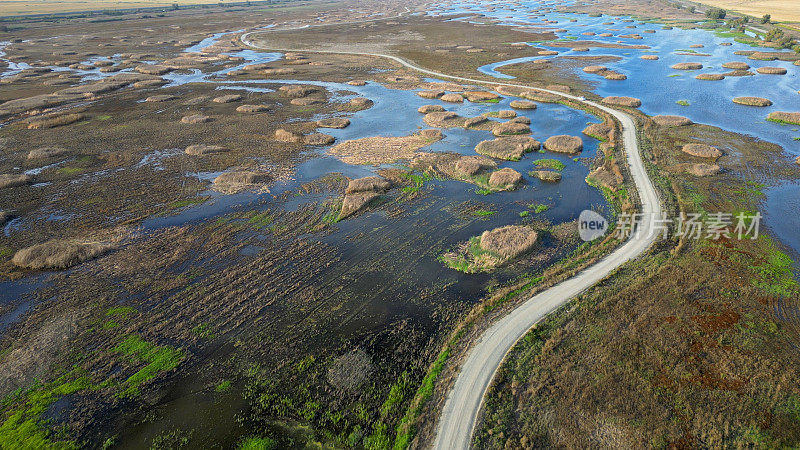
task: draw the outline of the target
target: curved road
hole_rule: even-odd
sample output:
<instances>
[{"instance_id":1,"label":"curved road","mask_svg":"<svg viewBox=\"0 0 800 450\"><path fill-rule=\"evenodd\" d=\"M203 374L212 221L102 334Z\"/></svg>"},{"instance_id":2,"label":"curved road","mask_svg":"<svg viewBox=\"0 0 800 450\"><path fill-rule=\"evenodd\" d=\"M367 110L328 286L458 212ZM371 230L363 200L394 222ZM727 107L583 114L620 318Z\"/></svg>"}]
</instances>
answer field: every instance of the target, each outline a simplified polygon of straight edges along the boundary
<instances>
[{"instance_id":1,"label":"curved road","mask_svg":"<svg viewBox=\"0 0 800 450\"><path fill-rule=\"evenodd\" d=\"M638 234L601 260L578 274L528 299L485 331L470 351L449 394L440 416L434 445L434 449L468 449L485 394L507 353L529 330L550 313L606 277L625 263L642 255L658 238L657 233L651 233L649 220L643 220L639 225ZM662 206L656 190L647 175L637 142L635 123L628 114L582 98L560 92L514 84L473 79L445 74L422 68L396 56L374 53L314 50L263 48L268 50L360 55L390 59L408 68L436 77L483 85L516 87L553 94L597 108L611 114L620 122L623 132L623 140L630 171L640 197L643 217L648 218L662 213ZM240 39L246 45L261 49L249 39L251 32L242 35Z\"/></svg>"}]
</instances>

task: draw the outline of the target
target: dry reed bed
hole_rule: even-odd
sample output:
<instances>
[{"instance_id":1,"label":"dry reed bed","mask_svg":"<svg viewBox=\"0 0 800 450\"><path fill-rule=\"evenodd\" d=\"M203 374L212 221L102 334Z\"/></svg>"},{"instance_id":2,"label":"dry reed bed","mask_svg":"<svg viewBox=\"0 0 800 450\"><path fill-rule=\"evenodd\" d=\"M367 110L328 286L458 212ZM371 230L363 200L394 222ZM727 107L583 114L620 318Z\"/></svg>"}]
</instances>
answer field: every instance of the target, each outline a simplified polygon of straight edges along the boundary
<instances>
[{"instance_id":1,"label":"dry reed bed","mask_svg":"<svg viewBox=\"0 0 800 450\"><path fill-rule=\"evenodd\" d=\"M574 154L580 153L583 148L583 142L580 137L567 135L558 135L548 138L544 143L544 149L550 151L559 153Z\"/></svg>"},{"instance_id":2,"label":"dry reed bed","mask_svg":"<svg viewBox=\"0 0 800 450\"><path fill-rule=\"evenodd\" d=\"M410 160L418 150L442 139L442 134L437 130L423 130L418 133L409 136L399 137L371 137L341 142L330 149L329 153L340 158L344 162L350 164L388 164L403 160Z\"/></svg>"},{"instance_id":3,"label":"dry reed bed","mask_svg":"<svg viewBox=\"0 0 800 450\"><path fill-rule=\"evenodd\" d=\"M51 240L44 243L34 245L17 251L11 261L18 267L35 270L58 269L65 269L97 257L115 248L116 244L109 242L84 242L76 240Z\"/></svg>"},{"instance_id":4,"label":"dry reed bed","mask_svg":"<svg viewBox=\"0 0 800 450\"><path fill-rule=\"evenodd\" d=\"M723 155L723 152L717 148L707 144L697 143L690 143L684 145L681 150L685 153L693 156L705 158L717 158Z\"/></svg>"},{"instance_id":5,"label":"dry reed bed","mask_svg":"<svg viewBox=\"0 0 800 450\"><path fill-rule=\"evenodd\" d=\"M672 115L658 115L651 117L653 121L660 126L665 127L676 127L692 125L693 121L685 117Z\"/></svg>"},{"instance_id":6,"label":"dry reed bed","mask_svg":"<svg viewBox=\"0 0 800 450\"><path fill-rule=\"evenodd\" d=\"M760 97L737 97L733 99L734 103L743 105L759 107L765 107L772 106L773 102L768 99Z\"/></svg>"},{"instance_id":7,"label":"dry reed bed","mask_svg":"<svg viewBox=\"0 0 800 450\"><path fill-rule=\"evenodd\" d=\"M29 119L27 123L27 129L37 129L52 128L72 124L82 120L87 117L81 113L72 113L70 114L66 114L54 116L49 116L38 118Z\"/></svg>"},{"instance_id":8,"label":"dry reed bed","mask_svg":"<svg viewBox=\"0 0 800 450\"><path fill-rule=\"evenodd\" d=\"M498 159L518 161L527 153L540 149L540 143L536 140L527 136L510 136L508 137L500 137L493 140L488 140L480 142L475 148L476 153Z\"/></svg>"}]
</instances>

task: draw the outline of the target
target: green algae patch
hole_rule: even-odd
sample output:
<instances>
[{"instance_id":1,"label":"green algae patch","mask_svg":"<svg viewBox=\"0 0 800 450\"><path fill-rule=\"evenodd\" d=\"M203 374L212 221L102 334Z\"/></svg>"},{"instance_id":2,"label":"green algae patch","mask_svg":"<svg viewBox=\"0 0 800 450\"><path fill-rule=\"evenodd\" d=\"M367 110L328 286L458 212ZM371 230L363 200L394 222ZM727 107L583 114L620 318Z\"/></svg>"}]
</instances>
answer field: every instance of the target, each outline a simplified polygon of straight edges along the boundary
<instances>
[{"instance_id":1,"label":"green algae patch","mask_svg":"<svg viewBox=\"0 0 800 450\"><path fill-rule=\"evenodd\" d=\"M129 397L138 395L140 386L156 377L160 373L172 370L186 357L182 351L165 346L157 346L143 340L137 335L131 335L115 347L113 351L128 357L137 362L145 363L144 367L128 378L124 383L127 387L119 396Z\"/></svg>"}]
</instances>

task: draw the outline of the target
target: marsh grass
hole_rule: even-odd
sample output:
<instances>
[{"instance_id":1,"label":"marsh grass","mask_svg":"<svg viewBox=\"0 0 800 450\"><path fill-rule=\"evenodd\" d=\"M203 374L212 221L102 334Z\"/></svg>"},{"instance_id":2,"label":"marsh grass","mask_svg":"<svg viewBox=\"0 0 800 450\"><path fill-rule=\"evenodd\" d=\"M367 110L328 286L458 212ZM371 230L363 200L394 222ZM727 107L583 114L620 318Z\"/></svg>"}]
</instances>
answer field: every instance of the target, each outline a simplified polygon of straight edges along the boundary
<instances>
[{"instance_id":1,"label":"marsh grass","mask_svg":"<svg viewBox=\"0 0 800 450\"><path fill-rule=\"evenodd\" d=\"M548 158L549 159L540 159L533 161L533 164L537 166L537 167L555 170L560 171L567 167L562 161L556 159L552 159Z\"/></svg>"},{"instance_id":2,"label":"marsh grass","mask_svg":"<svg viewBox=\"0 0 800 450\"><path fill-rule=\"evenodd\" d=\"M73 113L71 114L65 114L56 116L32 119L28 120L28 129L35 129L52 128L72 124L87 118L84 114L78 113Z\"/></svg>"}]
</instances>

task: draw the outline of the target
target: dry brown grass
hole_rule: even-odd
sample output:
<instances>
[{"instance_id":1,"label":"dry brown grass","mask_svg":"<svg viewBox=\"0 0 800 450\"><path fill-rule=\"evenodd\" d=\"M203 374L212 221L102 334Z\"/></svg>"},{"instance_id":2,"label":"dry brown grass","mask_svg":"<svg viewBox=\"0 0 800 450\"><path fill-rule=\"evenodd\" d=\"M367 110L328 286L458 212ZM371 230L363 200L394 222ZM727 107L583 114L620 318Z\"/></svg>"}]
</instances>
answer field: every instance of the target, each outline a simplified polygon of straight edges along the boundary
<instances>
[{"instance_id":1,"label":"dry brown grass","mask_svg":"<svg viewBox=\"0 0 800 450\"><path fill-rule=\"evenodd\" d=\"M144 65L137 66L134 70L139 73L143 74L152 75L163 75L170 72L171 68L159 65L142 64Z\"/></svg>"},{"instance_id":2,"label":"dry brown grass","mask_svg":"<svg viewBox=\"0 0 800 450\"><path fill-rule=\"evenodd\" d=\"M684 63L678 63L670 67L673 69L678 70L698 70L703 68L703 64L699 63L691 62L686 62Z\"/></svg>"},{"instance_id":3,"label":"dry brown grass","mask_svg":"<svg viewBox=\"0 0 800 450\"><path fill-rule=\"evenodd\" d=\"M363 209L372 201L380 196L380 194L376 192L368 191L366 192L358 192L346 195L343 201L339 216L340 220L350 216Z\"/></svg>"},{"instance_id":4,"label":"dry brown grass","mask_svg":"<svg viewBox=\"0 0 800 450\"><path fill-rule=\"evenodd\" d=\"M495 100L501 97L497 94L492 92L484 91L467 91L462 94L471 102L481 102Z\"/></svg>"},{"instance_id":5,"label":"dry brown grass","mask_svg":"<svg viewBox=\"0 0 800 450\"><path fill-rule=\"evenodd\" d=\"M723 63L721 67L734 70L749 70L750 66L746 63L742 62L729 62L727 63Z\"/></svg>"},{"instance_id":6,"label":"dry brown grass","mask_svg":"<svg viewBox=\"0 0 800 450\"><path fill-rule=\"evenodd\" d=\"M717 158L723 155L723 152L715 147L706 144L696 143L690 143L683 146L682 149L683 152L693 156L701 157L706 158Z\"/></svg>"},{"instance_id":7,"label":"dry brown grass","mask_svg":"<svg viewBox=\"0 0 800 450\"><path fill-rule=\"evenodd\" d=\"M501 190L513 190L521 183L523 179L521 174L515 170L510 168L505 168L492 172L487 183L491 188Z\"/></svg>"},{"instance_id":8,"label":"dry brown grass","mask_svg":"<svg viewBox=\"0 0 800 450\"><path fill-rule=\"evenodd\" d=\"M726 78L724 74L709 73L707 74L700 74L695 77L697 80L712 81L720 81Z\"/></svg>"},{"instance_id":9,"label":"dry brown grass","mask_svg":"<svg viewBox=\"0 0 800 450\"><path fill-rule=\"evenodd\" d=\"M619 106L623 106L637 108L641 105L641 100L632 97L618 96L611 96L603 98L602 103L610 105Z\"/></svg>"},{"instance_id":10,"label":"dry brown grass","mask_svg":"<svg viewBox=\"0 0 800 450\"><path fill-rule=\"evenodd\" d=\"M389 189L392 184L387 180L378 176L363 177L365 178L354 179L349 182L346 190L346 194L350 194L360 192L365 192L369 191L376 192L383 192Z\"/></svg>"},{"instance_id":11,"label":"dry brown grass","mask_svg":"<svg viewBox=\"0 0 800 450\"><path fill-rule=\"evenodd\" d=\"M279 88L279 91L288 97L293 98L300 98L305 97L320 90L314 86L290 85L286 85Z\"/></svg>"},{"instance_id":12,"label":"dry brown grass","mask_svg":"<svg viewBox=\"0 0 800 450\"><path fill-rule=\"evenodd\" d=\"M52 240L36 245L17 251L11 261L18 267L35 270L54 269L64 269L97 257L115 248L116 244L109 242L83 242L75 240Z\"/></svg>"},{"instance_id":13,"label":"dry brown grass","mask_svg":"<svg viewBox=\"0 0 800 450\"><path fill-rule=\"evenodd\" d=\"M784 75L788 72L786 68L778 67L761 67L757 69L758 74L780 75Z\"/></svg>"},{"instance_id":14,"label":"dry brown grass","mask_svg":"<svg viewBox=\"0 0 800 450\"><path fill-rule=\"evenodd\" d=\"M499 159L517 161L521 159L526 153L540 149L540 143L531 137L525 136L510 136L508 137L502 137L491 140L483 141L478 144L475 149L476 153Z\"/></svg>"},{"instance_id":15,"label":"dry brown grass","mask_svg":"<svg viewBox=\"0 0 800 450\"><path fill-rule=\"evenodd\" d=\"M421 132L410 136L398 137L371 137L341 142L330 149L329 153L338 157L343 161L349 164L386 164L409 159L420 149L442 139L441 133L425 133Z\"/></svg>"},{"instance_id":16,"label":"dry brown grass","mask_svg":"<svg viewBox=\"0 0 800 450\"><path fill-rule=\"evenodd\" d=\"M27 159L41 159L50 158L58 156L65 154L70 151L62 147L41 147L43 148L32 149L28 154Z\"/></svg>"},{"instance_id":17,"label":"dry brown grass","mask_svg":"<svg viewBox=\"0 0 800 450\"><path fill-rule=\"evenodd\" d=\"M258 189L265 190L267 184L271 182L273 178L270 173L250 170L235 170L233 171L224 173L215 178L213 184L215 190L228 194L231 194L250 189Z\"/></svg>"},{"instance_id":18,"label":"dry brown grass","mask_svg":"<svg viewBox=\"0 0 800 450\"><path fill-rule=\"evenodd\" d=\"M331 385L341 390L355 393L370 376L375 369L368 354L361 349L357 349L336 358L328 369L327 378Z\"/></svg>"},{"instance_id":19,"label":"dry brown grass","mask_svg":"<svg viewBox=\"0 0 800 450\"><path fill-rule=\"evenodd\" d=\"M423 98L430 99L436 99L442 97L445 93L444 91L440 90L424 90L417 92L417 95Z\"/></svg>"},{"instance_id":20,"label":"dry brown grass","mask_svg":"<svg viewBox=\"0 0 800 450\"><path fill-rule=\"evenodd\" d=\"M175 96L167 94L160 94L158 95L150 96L145 99L145 102L149 102L154 103L164 102L174 100L177 98Z\"/></svg>"},{"instance_id":21,"label":"dry brown grass","mask_svg":"<svg viewBox=\"0 0 800 450\"><path fill-rule=\"evenodd\" d=\"M211 117L201 114L195 114L191 115L185 116L181 118L181 122L185 124L193 124L206 123L212 121Z\"/></svg>"},{"instance_id":22,"label":"dry brown grass","mask_svg":"<svg viewBox=\"0 0 800 450\"><path fill-rule=\"evenodd\" d=\"M605 79L610 80L622 81L627 79L627 76L621 73L613 71L608 71L603 74L603 75Z\"/></svg>"},{"instance_id":23,"label":"dry brown grass","mask_svg":"<svg viewBox=\"0 0 800 450\"><path fill-rule=\"evenodd\" d=\"M333 117L319 120L316 123L317 127L322 128L327 128L340 129L345 128L351 124L350 120L346 118L340 117Z\"/></svg>"},{"instance_id":24,"label":"dry brown grass","mask_svg":"<svg viewBox=\"0 0 800 450\"><path fill-rule=\"evenodd\" d=\"M213 0L193 0L189 1L181 0L177 1L139 0L128 1L94 0L90 2L82 1L30 0L0 2L0 15L7 16L20 15L49 14L88 11L102 11L120 9L151 8L156 7L170 8L174 3L181 5L204 4L216 4L220 2Z\"/></svg>"},{"instance_id":25,"label":"dry brown grass","mask_svg":"<svg viewBox=\"0 0 800 450\"><path fill-rule=\"evenodd\" d=\"M481 234L480 241L480 247L484 250L502 256L506 261L517 257L531 250L536 244L538 237L538 233L530 227L515 225L501 227L490 231L485 231Z\"/></svg>"},{"instance_id":26,"label":"dry brown grass","mask_svg":"<svg viewBox=\"0 0 800 450\"><path fill-rule=\"evenodd\" d=\"M367 109L372 107L374 103L373 101L367 98L361 97L357 97L350 100L349 105L351 109L356 111L361 110Z\"/></svg>"},{"instance_id":27,"label":"dry brown grass","mask_svg":"<svg viewBox=\"0 0 800 450\"><path fill-rule=\"evenodd\" d=\"M28 120L28 129L35 129L52 128L67 125L78 122L86 117L84 114L78 113L73 113L67 114L32 119Z\"/></svg>"},{"instance_id":28,"label":"dry brown grass","mask_svg":"<svg viewBox=\"0 0 800 450\"><path fill-rule=\"evenodd\" d=\"M587 126L582 132L584 134L591 137L604 141L609 139L609 135L613 129L613 125L607 122L600 123L593 123Z\"/></svg>"},{"instance_id":29,"label":"dry brown grass","mask_svg":"<svg viewBox=\"0 0 800 450\"><path fill-rule=\"evenodd\" d=\"M506 122L492 126L492 133L496 136L508 136L530 134L531 130L529 126L525 124L517 122Z\"/></svg>"},{"instance_id":30,"label":"dry brown grass","mask_svg":"<svg viewBox=\"0 0 800 450\"><path fill-rule=\"evenodd\" d=\"M509 103L510 107L517 109L528 110L532 110L537 108L536 103L528 100L514 100Z\"/></svg>"},{"instance_id":31,"label":"dry brown grass","mask_svg":"<svg viewBox=\"0 0 800 450\"><path fill-rule=\"evenodd\" d=\"M434 112L427 113L423 119L427 125L438 128L459 127L464 125L464 119L456 114L455 112L447 111L436 111Z\"/></svg>"},{"instance_id":32,"label":"dry brown grass","mask_svg":"<svg viewBox=\"0 0 800 450\"><path fill-rule=\"evenodd\" d=\"M653 121L660 126L666 127L670 127L687 126L693 124L691 120L685 117L680 116L668 115L659 115L651 117Z\"/></svg>"},{"instance_id":33,"label":"dry brown grass","mask_svg":"<svg viewBox=\"0 0 800 450\"><path fill-rule=\"evenodd\" d=\"M459 173L469 176L474 176L479 174L482 172L496 168L496 164L487 158L470 156L466 156L459 159L455 164L455 170Z\"/></svg>"},{"instance_id":34,"label":"dry brown grass","mask_svg":"<svg viewBox=\"0 0 800 450\"><path fill-rule=\"evenodd\" d=\"M593 74L600 73L607 71L609 69L605 66L597 65L590 65L592 66L587 66L582 69L584 72Z\"/></svg>"},{"instance_id":35,"label":"dry brown grass","mask_svg":"<svg viewBox=\"0 0 800 450\"><path fill-rule=\"evenodd\" d=\"M554 171L546 170L535 170L528 173L542 181L551 182L559 182L562 178L562 174L558 172Z\"/></svg>"},{"instance_id":36,"label":"dry brown grass","mask_svg":"<svg viewBox=\"0 0 800 450\"><path fill-rule=\"evenodd\" d=\"M765 98L757 97L735 97L732 102L743 105L761 107L767 107L772 105L774 103L770 100Z\"/></svg>"},{"instance_id":37,"label":"dry brown grass","mask_svg":"<svg viewBox=\"0 0 800 450\"><path fill-rule=\"evenodd\" d=\"M236 110L237 112L248 113L257 113L269 111L269 108L265 105L252 105L246 104L248 105L242 105L237 107Z\"/></svg>"},{"instance_id":38,"label":"dry brown grass","mask_svg":"<svg viewBox=\"0 0 800 450\"><path fill-rule=\"evenodd\" d=\"M5 188L19 186L30 183L32 179L29 175L23 174L0 174L0 188Z\"/></svg>"},{"instance_id":39,"label":"dry brown grass","mask_svg":"<svg viewBox=\"0 0 800 450\"><path fill-rule=\"evenodd\" d=\"M194 144L185 148L184 152L188 155L197 156L220 153L226 152L229 150L222 146L217 145L199 144Z\"/></svg>"},{"instance_id":40,"label":"dry brown grass","mask_svg":"<svg viewBox=\"0 0 800 450\"><path fill-rule=\"evenodd\" d=\"M444 106L438 105L424 105L418 108L418 112L422 114L426 114L436 112L444 112L445 110Z\"/></svg>"},{"instance_id":41,"label":"dry brown grass","mask_svg":"<svg viewBox=\"0 0 800 450\"><path fill-rule=\"evenodd\" d=\"M581 152L583 148L583 142L581 138L576 136L562 135L557 135L549 138L545 141L544 146L545 150L561 153L575 154Z\"/></svg>"},{"instance_id":42,"label":"dry brown grass","mask_svg":"<svg viewBox=\"0 0 800 450\"><path fill-rule=\"evenodd\" d=\"M291 131L279 128L275 132L275 139L281 142L294 143L301 142L303 138L301 134Z\"/></svg>"},{"instance_id":43,"label":"dry brown grass","mask_svg":"<svg viewBox=\"0 0 800 450\"><path fill-rule=\"evenodd\" d=\"M464 97L460 94L456 93L449 93L442 96L441 96L440 100L447 102L454 103L461 103L464 101Z\"/></svg>"},{"instance_id":44,"label":"dry brown grass","mask_svg":"<svg viewBox=\"0 0 800 450\"><path fill-rule=\"evenodd\" d=\"M720 165L714 164L696 163L694 164L689 164L684 168L685 172L698 177L705 177L715 175L722 171Z\"/></svg>"},{"instance_id":45,"label":"dry brown grass","mask_svg":"<svg viewBox=\"0 0 800 450\"><path fill-rule=\"evenodd\" d=\"M228 103L235 102L239 101L243 99L243 96L238 94L228 94L226 95L220 96L213 99L212 101L216 103Z\"/></svg>"},{"instance_id":46,"label":"dry brown grass","mask_svg":"<svg viewBox=\"0 0 800 450\"><path fill-rule=\"evenodd\" d=\"M323 146L332 144L335 142L335 138L330 135L322 133L314 133L307 135L303 136L303 143L307 145Z\"/></svg>"},{"instance_id":47,"label":"dry brown grass","mask_svg":"<svg viewBox=\"0 0 800 450\"><path fill-rule=\"evenodd\" d=\"M800 22L800 3L789 0L703 0L701 3L721 8L735 11L751 15L759 18L765 14L770 14L773 20L796 22Z\"/></svg>"}]
</instances>

